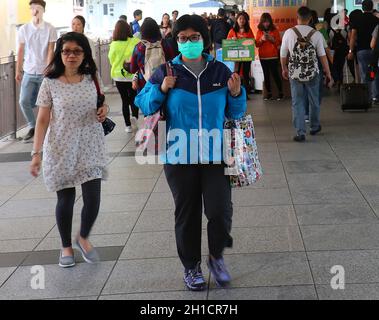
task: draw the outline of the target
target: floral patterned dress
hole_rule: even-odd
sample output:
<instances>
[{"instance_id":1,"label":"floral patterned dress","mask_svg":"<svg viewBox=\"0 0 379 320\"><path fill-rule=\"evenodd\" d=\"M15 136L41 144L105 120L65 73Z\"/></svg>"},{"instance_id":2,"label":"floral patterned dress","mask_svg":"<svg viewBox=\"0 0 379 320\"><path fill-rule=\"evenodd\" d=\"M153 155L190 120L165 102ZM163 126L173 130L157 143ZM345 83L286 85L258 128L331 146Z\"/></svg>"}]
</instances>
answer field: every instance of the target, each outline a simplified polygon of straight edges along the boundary
<instances>
[{"instance_id":1,"label":"floral patterned dress","mask_svg":"<svg viewBox=\"0 0 379 320\"><path fill-rule=\"evenodd\" d=\"M95 179L105 178L106 173L107 155L105 145L105 139L102 125L98 122L96 114L97 91L91 76L86 75L80 83L70 84L64 83L58 79L45 78L40 89L36 104L41 108L46 107L51 108L52 114L49 127L45 139L43 149L43 176L48 191L55 192L64 189L74 187Z\"/></svg>"}]
</instances>

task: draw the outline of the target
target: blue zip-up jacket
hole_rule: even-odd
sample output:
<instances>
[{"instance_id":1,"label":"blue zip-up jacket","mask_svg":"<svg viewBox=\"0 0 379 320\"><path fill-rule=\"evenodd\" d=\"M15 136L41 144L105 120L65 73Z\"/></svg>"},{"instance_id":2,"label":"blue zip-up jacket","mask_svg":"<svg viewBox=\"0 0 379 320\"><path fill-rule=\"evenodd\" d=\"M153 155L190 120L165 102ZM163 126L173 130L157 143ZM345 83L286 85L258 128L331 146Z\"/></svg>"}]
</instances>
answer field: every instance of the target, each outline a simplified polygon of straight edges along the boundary
<instances>
[{"instance_id":1,"label":"blue zip-up jacket","mask_svg":"<svg viewBox=\"0 0 379 320\"><path fill-rule=\"evenodd\" d=\"M246 96L245 89L241 86L241 94L237 97L232 97L229 92L227 84L232 74L230 70L222 63L217 61L211 55L203 54L207 62L206 67L198 77L188 68L184 65L180 54L171 63L174 75L177 79L175 88L171 89L167 95L161 91L161 85L166 75L166 65L160 66L153 75L144 88L135 99L135 105L140 108L145 115L155 114L165 102L166 108L166 124L167 140L166 149L161 152L161 162L168 164L202 164L223 162L223 126L226 118L237 119L243 117L246 111Z\"/></svg>"}]
</instances>

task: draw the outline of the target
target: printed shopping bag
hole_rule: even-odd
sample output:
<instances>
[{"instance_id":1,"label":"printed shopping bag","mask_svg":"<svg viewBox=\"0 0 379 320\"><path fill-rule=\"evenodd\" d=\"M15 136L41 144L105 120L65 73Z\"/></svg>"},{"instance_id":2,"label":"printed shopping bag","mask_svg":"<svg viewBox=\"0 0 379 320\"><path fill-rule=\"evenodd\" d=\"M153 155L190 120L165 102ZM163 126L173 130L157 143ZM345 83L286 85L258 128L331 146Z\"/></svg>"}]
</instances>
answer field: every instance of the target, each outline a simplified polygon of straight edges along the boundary
<instances>
[{"instance_id":1,"label":"printed shopping bag","mask_svg":"<svg viewBox=\"0 0 379 320\"><path fill-rule=\"evenodd\" d=\"M228 167L227 171L230 176L231 187L242 187L250 185L258 181L262 175L262 169L259 158L253 122L251 115L247 115L242 118L237 120L227 120L224 125L224 142L226 146L225 150L227 154L225 159Z\"/></svg>"}]
</instances>

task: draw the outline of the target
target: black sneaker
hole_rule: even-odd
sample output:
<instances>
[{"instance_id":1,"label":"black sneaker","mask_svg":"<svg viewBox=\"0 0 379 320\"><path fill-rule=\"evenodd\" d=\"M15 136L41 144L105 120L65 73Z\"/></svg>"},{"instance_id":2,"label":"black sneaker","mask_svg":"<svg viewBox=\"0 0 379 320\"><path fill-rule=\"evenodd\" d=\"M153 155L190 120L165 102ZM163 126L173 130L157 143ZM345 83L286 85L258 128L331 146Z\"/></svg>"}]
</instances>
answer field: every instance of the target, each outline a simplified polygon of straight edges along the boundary
<instances>
[{"instance_id":1,"label":"black sneaker","mask_svg":"<svg viewBox=\"0 0 379 320\"><path fill-rule=\"evenodd\" d=\"M293 139L294 141L299 142L304 142L305 140L305 135L296 135Z\"/></svg>"},{"instance_id":2,"label":"black sneaker","mask_svg":"<svg viewBox=\"0 0 379 320\"><path fill-rule=\"evenodd\" d=\"M201 291L205 290L206 286L206 283L204 279L200 265L199 261L194 269L188 269L184 271L184 281L187 288L192 291Z\"/></svg>"},{"instance_id":3,"label":"black sneaker","mask_svg":"<svg viewBox=\"0 0 379 320\"><path fill-rule=\"evenodd\" d=\"M231 280L231 277L227 269L223 258L217 259L210 257L207 261L208 266L211 273L214 277L217 285L220 287L224 287L228 286Z\"/></svg>"},{"instance_id":4,"label":"black sneaker","mask_svg":"<svg viewBox=\"0 0 379 320\"><path fill-rule=\"evenodd\" d=\"M280 93L278 97L277 96L277 101L280 101L284 99L284 97L283 93Z\"/></svg>"},{"instance_id":5,"label":"black sneaker","mask_svg":"<svg viewBox=\"0 0 379 320\"><path fill-rule=\"evenodd\" d=\"M35 129L33 128L31 128L27 134L23 137L23 142L28 142L34 137Z\"/></svg>"},{"instance_id":6,"label":"black sneaker","mask_svg":"<svg viewBox=\"0 0 379 320\"><path fill-rule=\"evenodd\" d=\"M322 127L320 125L319 128L315 130L310 130L310 135L313 135L311 136L315 135L321 131Z\"/></svg>"}]
</instances>

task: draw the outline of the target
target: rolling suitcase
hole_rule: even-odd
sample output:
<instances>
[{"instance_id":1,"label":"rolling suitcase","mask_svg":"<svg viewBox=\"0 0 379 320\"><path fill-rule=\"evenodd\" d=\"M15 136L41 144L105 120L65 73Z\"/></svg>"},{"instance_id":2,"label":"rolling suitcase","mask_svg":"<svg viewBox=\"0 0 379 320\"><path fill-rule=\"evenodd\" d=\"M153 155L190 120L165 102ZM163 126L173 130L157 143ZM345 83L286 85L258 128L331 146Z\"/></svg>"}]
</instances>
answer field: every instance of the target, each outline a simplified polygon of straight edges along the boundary
<instances>
[{"instance_id":1,"label":"rolling suitcase","mask_svg":"<svg viewBox=\"0 0 379 320\"><path fill-rule=\"evenodd\" d=\"M346 65L347 83L341 85L340 94L341 103L341 107L343 112L347 110L355 111L359 111L359 110L367 112L370 107L371 109L371 102L369 97L369 93L368 84L349 83L349 77L347 67L347 63Z\"/></svg>"}]
</instances>

